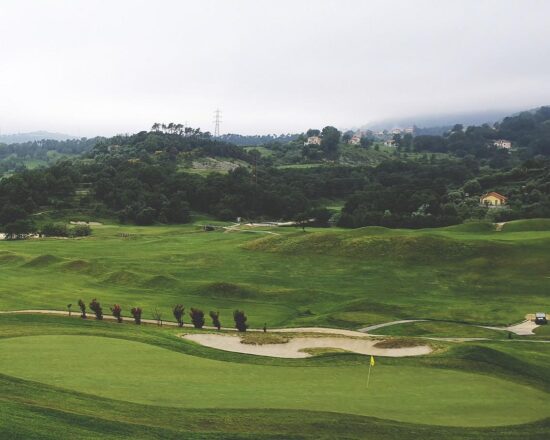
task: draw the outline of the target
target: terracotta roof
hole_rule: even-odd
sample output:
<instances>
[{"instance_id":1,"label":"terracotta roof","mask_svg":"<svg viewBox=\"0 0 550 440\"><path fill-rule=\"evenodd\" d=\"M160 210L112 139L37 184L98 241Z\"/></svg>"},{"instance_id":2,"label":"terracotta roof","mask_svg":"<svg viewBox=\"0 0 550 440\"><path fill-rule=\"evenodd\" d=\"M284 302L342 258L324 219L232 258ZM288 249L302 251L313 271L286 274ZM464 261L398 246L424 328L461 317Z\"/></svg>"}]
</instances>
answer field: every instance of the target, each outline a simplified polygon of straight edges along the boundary
<instances>
[{"instance_id":1,"label":"terracotta roof","mask_svg":"<svg viewBox=\"0 0 550 440\"><path fill-rule=\"evenodd\" d=\"M492 196L500 200L507 200L507 197L500 194L496 192L489 192L485 194L481 197L483 199L489 196Z\"/></svg>"}]
</instances>

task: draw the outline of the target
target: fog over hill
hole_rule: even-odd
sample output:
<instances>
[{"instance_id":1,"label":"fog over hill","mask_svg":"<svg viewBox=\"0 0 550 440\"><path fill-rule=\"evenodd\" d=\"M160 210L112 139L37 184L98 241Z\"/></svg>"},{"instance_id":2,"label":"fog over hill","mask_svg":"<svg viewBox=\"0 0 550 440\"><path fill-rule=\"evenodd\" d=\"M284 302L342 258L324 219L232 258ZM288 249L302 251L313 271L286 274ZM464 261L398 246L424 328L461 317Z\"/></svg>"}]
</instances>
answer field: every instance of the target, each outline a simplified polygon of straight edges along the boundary
<instances>
[{"instance_id":1,"label":"fog over hill","mask_svg":"<svg viewBox=\"0 0 550 440\"><path fill-rule=\"evenodd\" d=\"M52 132L44 131L34 131L34 132L11 134L0 135L0 143L10 144L15 143L21 143L37 141L46 139L55 140L61 141L71 139L76 139L79 137L61 133Z\"/></svg>"},{"instance_id":2,"label":"fog over hill","mask_svg":"<svg viewBox=\"0 0 550 440\"><path fill-rule=\"evenodd\" d=\"M379 130L415 126L421 128L439 127L444 128L450 127L456 124L462 124L466 126L475 125L481 125L485 123L492 124L501 120L507 116L517 113L517 109L507 110L491 110L468 112L457 113L422 115L391 118L370 122L360 127L362 129Z\"/></svg>"}]
</instances>

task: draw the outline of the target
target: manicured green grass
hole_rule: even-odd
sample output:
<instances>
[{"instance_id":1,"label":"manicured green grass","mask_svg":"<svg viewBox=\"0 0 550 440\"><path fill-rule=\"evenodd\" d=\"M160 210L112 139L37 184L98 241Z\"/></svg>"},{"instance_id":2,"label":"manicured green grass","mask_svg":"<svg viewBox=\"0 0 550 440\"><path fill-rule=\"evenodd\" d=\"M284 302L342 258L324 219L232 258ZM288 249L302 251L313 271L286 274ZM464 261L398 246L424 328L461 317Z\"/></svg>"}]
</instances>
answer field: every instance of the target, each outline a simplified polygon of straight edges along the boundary
<instances>
[{"instance_id":1,"label":"manicured green grass","mask_svg":"<svg viewBox=\"0 0 550 440\"><path fill-rule=\"evenodd\" d=\"M305 233L293 228L272 228L279 236L256 232L203 232L199 224L212 223L207 219L197 219L197 224L182 226L123 227L112 223L94 227L92 237L75 240L47 239L19 241L0 241L0 265L2 276L0 287L0 310L32 308L62 309L81 298L88 302L93 298L100 300L106 313L111 304L120 303L126 316L132 306L143 306L145 317L149 317L156 306L168 318L174 304L220 311L223 325L231 325L233 309L244 309L252 326L261 327L267 321L268 327L312 325L352 328L399 319L420 318L498 325L520 321L525 314L546 308L550 252L550 231L540 230L528 231L525 222L519 232L496 232L486 225L464 225L457 227L414 231L365 228L354 230L308 228Z\"/></svg>"},{"instance_id":2,"label":"manicured green grass","mask_svg":"<svg viewBox=\"0 0 550 440\"><path fill-rule=\"evenodd\" d=\"M189 356L149 345L117 339L88 336L50 336L46 335L0 340L0 352L9 353L9 358L0 361L0 373L99 396L137 403L187 408L267 408L327 411L370 416L414 423L457 426L490 426L531 422L545 417L548 413L546 408L550 403L550 395L531 388L495 378L450 370L432 370L420 367L385 366L382 360L375 369L369 389L365 389L366 366L310 367L294 367L241 365ZM518 407L514 398L520 395L525 403Z\"/></svg>"},{"instance_id":3,"label":"manicured green grass","mask_svg":"<svg viewBox=\"0 0 550 440\"><path fill-rule=\"evenodd\" d=\"M83 438L161 438L310 439L359 438L392 439L537 439L549 429L550 349L549 344L500 341L482 344L447 344L445 349L431 356L399 359L377 358L368 392L363 387L369 357L350 354L333 354L307 359L275 359L213 350L178 338L179 329L49 316L27 315L0 315L0 438L48 439ZM529 424L509 425L532 420ZM483 425L503 425L487 428Z\"/></svg>"}]
</instances>

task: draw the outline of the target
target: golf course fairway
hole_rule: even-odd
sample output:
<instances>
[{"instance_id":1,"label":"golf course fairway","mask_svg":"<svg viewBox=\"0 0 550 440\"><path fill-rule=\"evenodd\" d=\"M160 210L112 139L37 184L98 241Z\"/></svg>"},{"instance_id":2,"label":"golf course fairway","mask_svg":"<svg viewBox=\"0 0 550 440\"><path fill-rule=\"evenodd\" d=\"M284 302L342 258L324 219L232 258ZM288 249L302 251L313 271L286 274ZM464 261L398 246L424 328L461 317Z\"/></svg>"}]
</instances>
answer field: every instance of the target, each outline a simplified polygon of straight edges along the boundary
<instances>
[{"instance_id":1,"label":"golf course fairway","mask_svg":"<svg viewBox=\"0 0 550 440\"><path fill-rule=\"evenodd\" d=\"M8 338L0 341L0 373L50 385L123 401L183 408L257 408L302 409L363 415L414 423L470 427L509 425L532 422L550 416L550 395L534 388L490 376L444 369L384 365L384 359L380 357L372 372L369 389L365 389L367 366L269 366L220 361L188 355L142 343L107 337L60 335L43 335Z\"/></svg>"}]
</instances>

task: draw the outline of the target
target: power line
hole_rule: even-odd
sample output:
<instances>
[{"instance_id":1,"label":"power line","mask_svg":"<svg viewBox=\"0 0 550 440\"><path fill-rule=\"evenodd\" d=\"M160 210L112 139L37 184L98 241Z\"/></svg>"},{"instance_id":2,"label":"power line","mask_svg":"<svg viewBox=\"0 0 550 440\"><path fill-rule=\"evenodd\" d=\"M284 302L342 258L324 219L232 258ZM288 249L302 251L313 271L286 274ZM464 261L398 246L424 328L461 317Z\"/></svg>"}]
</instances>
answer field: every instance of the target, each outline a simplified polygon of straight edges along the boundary
<instances>
[{"instance_id":1,"label":"power line","mask_svg":"<svg viewBox=\"0 0 550 440\"><path fill-rule=\"evenodd\" d=\"M214 113L214 121L213 121L215 125L214 130L214 137L219 137L220 135L220 123L222 122L221 118L221 114L222 112L218 109L216 109Z\"/></svg>"}]
</instances>

